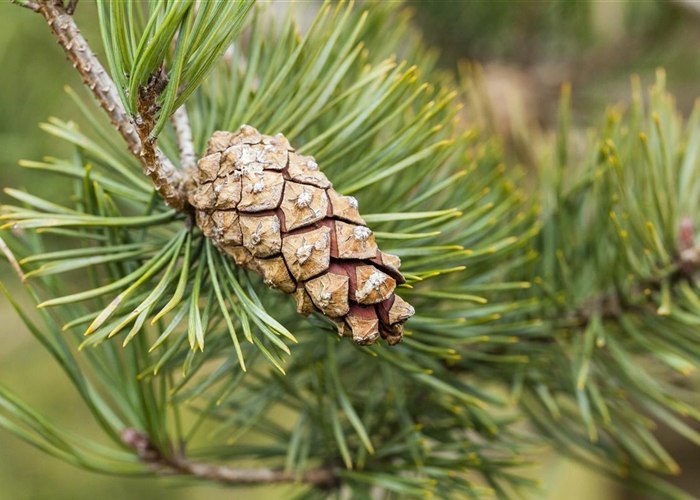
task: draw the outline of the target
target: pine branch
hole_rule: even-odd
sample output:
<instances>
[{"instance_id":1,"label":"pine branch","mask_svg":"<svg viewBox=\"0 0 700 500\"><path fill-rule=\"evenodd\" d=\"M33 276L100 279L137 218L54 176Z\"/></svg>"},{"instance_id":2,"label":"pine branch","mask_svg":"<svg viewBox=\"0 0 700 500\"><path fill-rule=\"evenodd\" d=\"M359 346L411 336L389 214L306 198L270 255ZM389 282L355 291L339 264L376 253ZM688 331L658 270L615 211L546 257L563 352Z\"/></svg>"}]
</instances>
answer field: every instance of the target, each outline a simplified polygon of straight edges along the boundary
<instances>
[{"instance_id":1,"label":"pine branch","mask_svg":"<svg viewBox=\"0 0 700 500\"><path fill-rule=\"evenodd\" d=\"M458 109L449 83L430 86L416 70L432 64L420 51L408 53L415 66L383 58L400 46L406 24L387 23L395 5L376 1L365 15L346 6L326 4L303 40L291 18L275 26L260 9L253 18L251 42L234 52L230 66L218 65L207 85L198 86L225 46L246 2L201 2L198 16L182 8L195 2L167 3L171 21L151 3L148 10L158 33L126 21L129 2L98 2L110 74L128 117L142 116L137 135L156 135L187 98L182 86L197 95L187 103L199 151L213 130L227 130L252 121L262 130L287 133L322 165L341 192L354 193L383 244L400 253L414 287L403 289L425 314L417 316L404 348L359 350L338 342L318 316L306 320L273 296L262 296L264 283L236 269L201 234L170 223L172 213L149 213L151 183L127 169L120 160L100 153L99 145L57 119L46 129L80 147L86 158L96 158L88 167L80 156L71 161L32 162L35 167L80 179L81 189L66 207L17 190L9 192L21 206L9 206L0 221L45 230L25 240L8 240L28 275L28 286L41 286L52 298L35 297L42 309L17 309L31 329L35 314L47 319L34 329L50 350L68 337L82 346L80 369L55 356L69 374L74 370L96 381L94 392L81 389L109 431L127 429L119 439L119 467L230 485L296 483L316 487L307 496L324 496L341 490L352 497L440 498L479 497L531 486L513 469L521 465L524 443L509 430L509 422L487 409L499 399L446 371L440 362L461 357L472 366L492 357L493 345L513 344L511 333L529 325L510 313L535 307L499 299L486 305L475 291L522 289L522 284L492 283L510 269L527 261L517 256L537 233L523 198L503 180L500 147L471 132L462 134L454 119ZM245 364L267 361L281 372L290 326L303 334L283 378L270 370L244 374ZM93 289L75 294L53 275L77 269L96 270ZM206 421L213 423L209 443L198 444L198 454L187 455L173 443L189 443ZM69 236L80 248L46 252L41 245L44 234ZM165 82L161 54L177 53L172 38L179 25L180 66L170 63L166 91L156 97ZM272 442L220 446L248 432L270 434ZM116 40L110 48L113 30L156 50L125 50ZM102 312L78 302L119 293ZM239 469L236 461L249 455L263 458L262 469ZM218 26L218 43L210 43L194 25ZM285 407L300 418L278 424L274 411ZM129 352L123 356L110 338L120 333ZM186 401L197 413L195 419L180 419ZM104 228L120 227L114 239L102 239ZM362 39L382 47L379 55L365 49ZM36 431L36 446L54 443ZM479 476L477 485L465 478L467 470ZM291 474L268 468L282 463ZM168 325L151 327L167 314ZM520 362L524 356L497 357ZM95 204L109 195L110 205ZM167 149L173 161L179 152ZM165 389L168 401L157 399Z\"/></svg>"},{"instance_id":2,"label":"pine branch","mask_svg":"<svg viewBox=\"0 0 700 500\"><path fill-rule=\"evenodd\" d=\"M155 100L154 91L160 89L161 81L155 76L153 88L146 88L140 97L148 99L139 106L150 113L137 118L135 128L120 102L116 86L92 51L63 3L50 0L41 0L37 2L17 3L42 14L67 56L81 76L85 85L89 87L100 105L107 113L126 143L129 149L143 164L144 174L150 176L156 189L168 205L180 211L184 210L187 206L182 177L170 161L157 147L155 138L149 136L156 109L152 106Z\"/></svg>"},{"instance_id":3,"label":"pine branch","mask_svg":"<svg viewBox=\"0 0 700 500\"><path fill-rule=\"evenodd\" d=\"M331 469L323 468L307 471L300 476L294 473L264 468L250 469L234 468L191 462L182 455L176 455L171 457L163 455L152 442L148 436L131 428L122 430L122 439L125 444L136 451L141 461L166 474L186 475L210 481L240 485L255 485L285 483L302 483L319 487L331 487L338 484L338 479Z\"/></svg>"}]
</instances>

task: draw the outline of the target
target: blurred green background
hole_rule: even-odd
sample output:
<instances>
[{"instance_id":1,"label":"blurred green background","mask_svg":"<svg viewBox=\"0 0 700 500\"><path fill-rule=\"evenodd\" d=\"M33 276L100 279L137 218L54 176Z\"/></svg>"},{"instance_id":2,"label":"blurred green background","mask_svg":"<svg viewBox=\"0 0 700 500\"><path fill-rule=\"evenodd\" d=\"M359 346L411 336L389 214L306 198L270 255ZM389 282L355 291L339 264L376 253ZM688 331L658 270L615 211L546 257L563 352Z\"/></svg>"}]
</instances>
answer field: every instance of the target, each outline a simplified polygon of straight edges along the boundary
<instances>
[{"instance_id":1,"label":"blurred green background","mask_svg":"<svg viewBox=\"0 0 700 500\"><path fill-rule=\"evenodd\" d=\"M644 84L650 83L658 65L666 68L669 86L686 114L700 93L700 4L659 0L635 1L550 0L476 1L465 0L407 2L416 14L416 24L429 44L440 48L442 65L454 68L462 58L481 62L488 91L494 101L499 130L510 133L513 109L517 109L520 123L546 128L554 121L560 85L567 80L573 84L573 103L576 124L582 128L602 121L605 106L627 100L630 74L639 74ZM80 81L51 36L42 18L2 0L0 4L0 186L33 186L33 191L56 192L56 181L18 168L18 160L71 155L70 148L40 131L37 125L51 116L79 120L79 115L63 89L64 85L80 88ZM105 477L83 472L46 456L5 433L0 434L0 498L14 500L36 499L75 500L99 498L110 500L141 498L179 500L238 498L283 499L289 496L288 489L226 490L214 486L182 488L163 481ZM68 383L50 359L30 337L4 301L0 303L3 327L0 331L0 378L30 403L72 430L98 434ZM582 469L552 454L537 474L542 474L545 500L628 500L644 498L623 492L613 482ZM700 494L696 479L700 451L669 439L668 444L685 464L687 473L678 482L688 490ZM100 51L93 4L81 0L76 17L90 43ZM308 17L315 8L316 2L304 2L294 6ZM287 2L274 2L281 9L288 8Z\"/></svg>"}]
</instances>

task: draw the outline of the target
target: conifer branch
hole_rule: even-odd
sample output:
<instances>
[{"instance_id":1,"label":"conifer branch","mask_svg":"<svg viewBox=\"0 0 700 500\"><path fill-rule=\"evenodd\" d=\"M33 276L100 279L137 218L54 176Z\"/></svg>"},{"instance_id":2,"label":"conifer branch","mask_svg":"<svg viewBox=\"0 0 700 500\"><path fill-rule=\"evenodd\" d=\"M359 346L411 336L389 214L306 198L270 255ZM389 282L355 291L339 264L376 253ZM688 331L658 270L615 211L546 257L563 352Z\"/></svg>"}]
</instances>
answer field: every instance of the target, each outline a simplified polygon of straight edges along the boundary
<instances>
[{"instance_id":1,"label":"conifer branch","mask_svg":"<svg viewBox=\"0 0 700 500\"><path fill-rule=\"evenodd\" d=\"M294 473L266 468L247 469L243 468L232 468L207 464L191 462L184 455L166 456L157 449L148 436L132 428L126 428L121 432L122 440L127 446L136 451L141 461L166 474L186 475L210 481L239 485L255 485L285 483L301 483L321 487L331 487L338 484L338 479L330 468L321 468L307 471L300 476Z\"/></svg>"},{"instance_id":2,"label":"conifer branch","mask_svg":"<svg viewBox=\"0 0 700 500\"><path fill-rule=\"evenodd\" d=\"M143 164L144 174L150 176L156 189L168 205L181 211L188 207L181 174L157 147L155 138L150 136L154 114L158 110L152 106L155 101L154 90L160 89L161 80L154 76L154 87L144 89L143 96L148 99L139 107L151 112L145 116L137 117L135 127L121 104L116 86L90 48L67 9L61 1L41 0L37 2L18 3L42 14L69 60L80 74L85 84L93 93L99 104L107 113L126 143L129 149Z\"/></svg>"}]
</instances>

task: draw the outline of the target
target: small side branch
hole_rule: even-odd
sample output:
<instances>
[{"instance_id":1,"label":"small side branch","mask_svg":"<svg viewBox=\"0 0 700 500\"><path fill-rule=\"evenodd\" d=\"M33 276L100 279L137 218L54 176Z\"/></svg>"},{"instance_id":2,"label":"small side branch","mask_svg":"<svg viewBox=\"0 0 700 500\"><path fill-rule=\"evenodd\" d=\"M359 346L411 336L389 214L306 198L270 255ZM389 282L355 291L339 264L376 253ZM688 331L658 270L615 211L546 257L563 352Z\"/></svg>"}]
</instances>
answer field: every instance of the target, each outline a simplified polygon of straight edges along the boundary
<instances>
[{"instance_id":1,"label":"small side branch","mask_svg":"<svg viewBox=\"0 0 700 500\"><path fill-rule=\"evenodd\" d=\"M255 485L299 482L320 487L331 487L337 484L337 479L329 469L318 469L307 471L300 477L295 474L282 471L264 468L256 469L241 469L193 463L181 458L171 459L168 464L173 471L210 481L243 485Z\"/></svg>"},{"instance_id":2,"label":"small side branch","mask_svg":"<svg viewBox=\"0 0 700 500\"><path fill-rule=\"evenodd\" d=\"M330 488L338 485L338 478L331 469L324 468L307 471L300 477L295 474L273 469L263 468L252 469L232 468L191 462L183 456L166 457L155 447L148 436L134 429L126 428L121 433L122 441L137 453L140 460L154 469L166 474L185 475L221 483L241 485L256 485L286 483L294 483L298 482L324 488Z\"/></svg>"},{"instance_id":3,"label":"small side branch","mask_svg":"<svg viewBox=\"0 0 700 500\"><path fill-rule=\"evenodd\" d=\"M183 105L175 111L171 118L174 129L175 129L180 156L180 167L186 173L193 172L196 166L197 159L194 146L194 141L187 111L185 105Z\"/></svg>"},{"instance_id":4,"label":"small side branch","mask_svg":"<svg viewBox=\"0 0 700 500\"><path fill-rule=\"evenodd\" d=\"M10 249L1 237L0 239L0 250L5 256L10 264L22 283L25 283L26 277L23 272L19 263Z\"/></svg>"},{"instance_id":5,"label":"small side branch","mask_svg":"<svg viewBox=\"0 0 700 500\"><path fill-rule=\"evenodd\" d=\"M39 12L39 4L33 1L29 0L23 1L25 0L11 0L11 3L14 3L22 7L23 7L27 8L35 12Z\"/></svg>"},{"instance_id":6,"label":"small side branch","mask_svg":"<svg viewBox=\"0 0 700 500\"><path fill-rule=\"evenodd\" d=\"M69 0L69 2L66 8L67 13L72 16L75 12L79 0Z\"/></svg>"},{"instance_id":7,"label":"small side branch","mask_svg":"<svg viewBox=\"0 0 700 500\"><path fill-rule=\"evenodd\" d=\"M155 145L155 138L143 139L120 103L118 92L115 85L89 46L63 3L49 0L19 3L42 14L68 58L82 77L84 83L93 93L101 107L107 112L112 123L123 137L129 149L143 164L145 174L150 176L156 189L168 205L181 211L186 209L187 202L181 174Z\"/></svg>"}]
</instances>

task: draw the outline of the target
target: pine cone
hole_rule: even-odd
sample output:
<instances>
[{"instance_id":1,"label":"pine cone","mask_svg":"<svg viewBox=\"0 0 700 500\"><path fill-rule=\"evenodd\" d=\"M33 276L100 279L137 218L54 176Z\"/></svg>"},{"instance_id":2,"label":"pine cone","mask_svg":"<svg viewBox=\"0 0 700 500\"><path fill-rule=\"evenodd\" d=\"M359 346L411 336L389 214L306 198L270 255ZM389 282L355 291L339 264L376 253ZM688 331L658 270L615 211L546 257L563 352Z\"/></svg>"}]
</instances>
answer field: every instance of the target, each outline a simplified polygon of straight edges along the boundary
<instances>
[{"instance_id":1,"label":"pine cone","mask_svg":"<svg viewBox=\"0 0 700 500\"><path fill-rule=\"evenodd\" d=\"M196 221L205 236L211 239L220 251L232 257L237 264L260 274L268 286L295 296L298 312L305 315L318 311L335 323L341 336L351 336L358 345L372 345L380 335L391 345L401 342L404 322L414 314L414 308L393 293L397 285L406 282L399 270L400 258L378 250L373 234L359 214L357 199L337 193L312 157L299 155L281 133L273 137L260 134L255 128L245 125L236 133L217 131L211 137L204 157L199 162L193 185L189 192L189 201L196 210Z\"/></svg>"}]
</instances>

